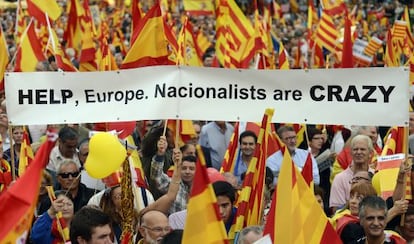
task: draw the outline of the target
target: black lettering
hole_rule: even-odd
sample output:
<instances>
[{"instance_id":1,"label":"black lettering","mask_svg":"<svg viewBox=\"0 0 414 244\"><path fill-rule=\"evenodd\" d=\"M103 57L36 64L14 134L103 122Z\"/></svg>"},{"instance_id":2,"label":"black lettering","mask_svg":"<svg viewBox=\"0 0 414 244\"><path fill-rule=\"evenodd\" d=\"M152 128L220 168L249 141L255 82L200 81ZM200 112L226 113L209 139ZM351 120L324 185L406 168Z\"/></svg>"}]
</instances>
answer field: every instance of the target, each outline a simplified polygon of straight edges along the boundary
<instances>
[{"instance_id":1,"label":"black lettering","mask_svg":"<svg viewBox=\"0 0 414 244\"><path fill-rule=\"evenodd\" d=\"M283 100L283 91L278 89L277 89L273 91L273 99L277 101L282 100Z\"/></svg>"},{"instance_id":2,"label":"black lettering","mask_svg":"<svg viewBox=\"0 0 414 244\"><path fill-rule=\"evenodd\" d=\"M47 90L45 89L35 90L36 96L36 104L47 104L48 100L47 102ZM44 97L44 101L43 99Z\"/></svg>"},{"instance_id":3,"label":"black lettering","mask_svg":"<svg viewBox=\"0 0 414 244\"><path fill-rule=\"evenodd\" d=\"M170 87L166 90L168 90L167 95L167 96L171 98L172 97L176 98L177 96L177 89L174 87Z\"/></svg>"},{"instance_id":4,"label":"black lettering","mask_svg":"<svg viewBox=\"0 0 414 244\"><path fill-rule=\"evenodd\" d=\"M302 94L300 90L294 90L292 94L293 100L297 101L301 100L302 96Z\"/></svg>"},{"instance_id":5,"label":"black lettering","mask_svg":"<svg viewBox=\"0 0 414 244\"><path fill-rule=\"evenodd\" d=\"M66 103L68 99L73 97L73 93L72 91L68 89L63 89L65 90L61 90L62 99L62 103L65 104L66 104Z\"/></svg>"},{"instance_id":6,"label":"black lettering","mask_svg":"<svg viewBox=\"0 0 414 244\"><path fill-rule=\"evenodd\" d=\"M379 86L380 91L381 91L384 96L384 103L389 103L389 97L392 91L394 90L395 86L390 86L386 91L385 88L383 86Z\"/></svg>"},{"instance_id":7,"label":"black lettering","mask_svg":"<svg viewBox=\"0 0 414 244\"><path fill-rule=\"evenodd\" d=\"M310 95L312 99L312 100L317 101L321 101L325 99L325 95L321 94L318 97L316 94L316 90L319 90L324 91L325 89L324 87L319 85L315 85L310 88Z\"/></svg>"},{"instance_id":8,"label":"black lettering","mask_svg":"<svg viewBox=\"0 0 414 244\"><path fill-rule=\"evenodd\" d=\"M33 95L32 90L27 90L27 94L26 95L22 89L19 89L18 92L18 101L19 105L24 104L24 100L27 99L27 104L33 104Z\"/></svg>"},{"instance_id":9,"label":"black lettering","mask_svg":"<svg viewBox=\"0 0 414 244\"><path fill-rule=\"evenodd\" d=\"M50 89L49 92L50 100L50 104L59 104L62 102L59 100L55 100L55 91L52 89Z\"/></svg>"},{"instance_id":10,"label":"black lettering","mask_svg":"<svg viewBox=\"0 0 414 244\"><path fill-rule=\"evenodd\" d=\"M372 98L369 97L375 92L376 88L376 86L363 86L361 87L365 90L367 90L365 94L361 97L362 102L376 102L377 100L378 99Z\"/></svg>"},{"instance_id":11,"label":"black lettering","mask_svg":"<svg viewBox=\"0 0 414 244\"><path fill-rule=\"evenodd\" d=\"M358 92L355 86L349 86L349 87L345 96L344 101L347 102L352 99L356 101L354 102L360 102L360 100Z\"/></svg>"},{"instance_id":12,"label":"black lettering","mask_svg":"<svg viewBox=\"0 0 414 244\"><path fill-rule=\"evenodd\" d=\"M266 99L266 90L261 88L257 90L257 95L258 93L257 99L262 100Z\"/></svg>"},{"instance_id":13,"label":"black lettering","mask_svg":"<svg viewBox=\"0 0 414 244\"><path fill-rule=\"evenodd\" d=\"M328 86L328 101L333 101L333 97L334 95L337 101L342 101L341 95L340 95L342 91L342 87L340 86Z\"/></svg>"},{"instance_id":14,"label":"black lettering","mask_svg":"<svg viewBox=\"0 0 414 244\"><path fill-rule=\"evenodd\" d=\"M162 85L162 86L161 88L159 84L156 85L155 89L155 93L154 97L157 98L159 93L161 97L165 97L166 93L165 95L166 86L164 82Z\"/></svg>"},{"instance_id":15,"label":"black lettering","mask_svg":"<svg viewBox=\"0 0 414 244\"><path fill-rule=\"evenodd\" d=\"M244 100L247 99L248 99L249 95L249 90L246 88L241 88L239 92L240 93L239 98Z\"/></svg>"},{"instance_id":16,"label":"black lettering","mask_svg":"<svg viewBox=\"0 0 414 244\"><path fill-rule=\"evenodd\" d=\"M179 97L184 98L188 96L187 90L189 90L185 87L181 87L178 89L178 93Z\"/></svg>"},{"instance_id":17,"label":"black lettering","mask_svg":"<svg viewBox=\"0 0 414 244\"><path fill-rule=\"evenodd\" d=\"M86 89L88 90L84 90L86 98L86 103L94 103L96 102L95 97L94 90L92 89Z\"/></svg>"}]
</instances>

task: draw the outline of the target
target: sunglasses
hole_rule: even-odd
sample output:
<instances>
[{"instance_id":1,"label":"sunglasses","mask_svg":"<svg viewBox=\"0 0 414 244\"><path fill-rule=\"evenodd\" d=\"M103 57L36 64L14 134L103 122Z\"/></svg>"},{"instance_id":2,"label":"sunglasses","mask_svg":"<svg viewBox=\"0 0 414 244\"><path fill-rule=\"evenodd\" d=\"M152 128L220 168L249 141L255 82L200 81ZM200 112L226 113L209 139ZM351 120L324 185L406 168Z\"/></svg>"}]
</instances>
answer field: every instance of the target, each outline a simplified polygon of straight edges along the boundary
<instances>
[{"instance_id":1,"label":"sunglasses","mask_svg":"<svg viewBox=\"0 0 414 244\"><path fill-rule=\"evenodd\" d=\"M71 175L74 179L75 178L79 175L80 172L71 172L67 173L60 173L59 176L63 178L69 178Z\"/></svg>"}]
</instances>

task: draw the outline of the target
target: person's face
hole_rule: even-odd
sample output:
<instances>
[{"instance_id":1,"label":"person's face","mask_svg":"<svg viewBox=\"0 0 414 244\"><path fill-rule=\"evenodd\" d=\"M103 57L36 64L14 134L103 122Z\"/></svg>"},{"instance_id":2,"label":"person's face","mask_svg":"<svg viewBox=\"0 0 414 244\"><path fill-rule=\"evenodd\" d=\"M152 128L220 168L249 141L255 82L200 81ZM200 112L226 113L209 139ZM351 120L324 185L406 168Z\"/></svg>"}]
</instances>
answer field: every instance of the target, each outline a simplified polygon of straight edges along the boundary
<instances>
[{"instance_id":1,"label":"person's face","mask_svg":"<svg viewBox=\"0 0 414 244\"><path fill-rule=\"evenodd\" d=\"M281 138L281 139L286 146L287 146L289 151L291 152L295 150L296 146L296 140L297 142L296 133L293 131L286 131L282 133Z\"/></svg>"},{"instance_id":2,"label":"person's face","mask_svg":"<svg viewBox=\"0 0 414 244\"><path fill-rule=\"evenodd\" d=\"M370 137L372 141L375 144L376 143L378 139L378 135L376 127L375 127L372 126L367 128L364 134Z\"/></svg>"},{"instance_id":3,"label":"person's face","mask_svg":"<svg viewBox=\"0 0 414 244\"><path fill-rule=\"evenodd\" d=\"M183 181L189 183L190 183L193 181L195 173L196 167L194 162L184 161L183 162L181 168L181 176Z\"/></svg>"},{"instance_id":4,"label":"person's face","mask_svg":"<svg viewBox=\"0 0 414 244\"><path fill-rule=\"evenodd\" d=\"M59 140L59 150L64 157L68 158L72 158L75 153L76 153L77 139L73 139L71 140L64 140L66 141Z\"/></svg>"},{"instance_id":5,"label":"person's face","mask_svg":"<svg viewBox=\"0 0 414 244\"><path fill-rule=\"evenodd\" d=\"M364 197L364 195L357 192L352 192L350 196L349 203L349 209L352 215L357 216L358 216L359 210L359 204Z\"/></svg>"},{"instance_id":6,"label":"person's face","mask_svg":"<svg viewBox=\"0 0 414 244\"><path fill-rule=\"evenodd\" d=\"M368 143L366 140L358 140L357 142L356 140L351 151L351 153L354 165L355 164L369 164L371 157L371 151L369 150Z\"/></svg>"},{"instance_id":7,"label":"person's face","mask_svg":"<svg viewBox=\"0 0 414 244\"><path fill-rule=\"evenodd\" d=\"M310 145L309 143L310 148L314 149L319 150L321 149L324 143L324 138L323 134L315 134L311 140L310 141Z\"/></svg>"},{"instance_id":8,"label":"person's face","mask_svg":"<svg viewBox=\"0 0 414 244\"><path fill-rule=\"evenodd\" d=\"M188 145L185 151L181 152L183 153L183 157L190 156L196 156L196 149L194 145L192 144L188 144Z\"/></svg>"},{"instance_id":9,"label":"person's face","mask_svg":"<svg viewBox=\"0 0 414 244\"><path fill-rule=\"evenodd\" d=\"M247 156L251 156L254 154L256 146L256 142L254 138L255 137L249 136L245 136L247 137L243 137L241 140L240 148L243 155Z\"/></svg>"},{"instance_id":10,"label":"person's face","mask_svg":"<svg viewBox=\"0 0 414 244\"><path fill-rule=\"evenodd\" d=\"M225 224L227 222L231 216L232 210L232 204L230 200L227 196L217 196L217 202L219 209L220 216Z\"/></svg>"},{"instance_id":11,"label":"person's face","mask_svg":"<svg viewBox=\"0 0 414 244\"><path fill-rule=\"evenodd\" d=\"M57 199L61 199L62 198L64 199L63 203L62 212L62 217L67 220L73 219L72 218L74 214L74 207L73 203L67 196L63 195L58 195Z\"/></svg>"},{"instance_id":12,"label":"person's face","mask_svg":"<svg viewBox=\"0 0 414 244\"><path fill-rule=\"evenodd\" d=\"M414 240L414 215L412 214L410 215L405 215L404 225L402 226L401 230L401 234L407 241L408 242Z\"/></svg>"},{"instance_id":13,"label":"person's face","mask_svg":"<svg viewBox=\"0 0 414 244\"><path fill-rule=\"evenodd\" d=\"M378 238L384 235L384 230L386 222L386 215L385 210L381 209L374 209L369 207L365 207L365 217L362 219L360 219L361 226L362 226L364 230L367 237L370 238Z\"/></svg>"},{"instance_id":14,"label":"person's face","mask_svg":"<svg viewBox=\"0 0 414 244\"><path fill-rule=\"evenodd\" d=\"M63 189L65 190L78 188L80 180L81 179L77 177L80 173L76 165L72 163L68 163L61 166L61 168L60 172L57 177L58 181Z\"/></svg>"},{"instance_id":15,"label":"person's face","mask_svg":"<svg viewBox=\"0 0 414 244\"><path fill-rule=\"evenodd\" d=\"M13 131L12 135L14 143L19 144L21 144L23 140L23 128L15 128Z\"/></svg>"},{"instance_id":16,"label":"person's face","mask_svg":"<svg viewBox=\"0 0 414 244\"><path fill-rule=\"evenodd\" d=\"M85 163L89 152L89 145L90 144L86 143L84 144L79 148L79 152L78 155L79 159L82 164Z\"/></svg>"},{"instance_id":17,"label":"person's face","mask_svg":"<svg viewBox=\"0 0 414 244\"><path fill-rule=\"evenodd\" d=\"M171 227L169 226L168 219L166 216L161 213L157 212L146 213L145 220L141 225L139 231L140 229L140 232L143 237L144 244L152 244L161 243L163 237L171 231Z\"/></svg>"},{"instance_id":18,"label":"person's face","mask_svg":"<svg viewBox=\"0 0 414 244\"><path fill-rule=\"evenodd\" d=\"M116 209L120 210L121 208L122 191L121 187L117 187L111 190L111 199L113 202L116 208Z\"/></svg>"},{"instance_id":19,"label":"person's face","mask_svg":"<svg viewBox=\"0 0 414 244\"><path fill-rule=\"evenodd\" d=\"M315 197L317 201L320 205L323 210L324 208L324 203L322 197L319 195L315 195Z\"/></svg>"},{"instance_id":20,"label":"person's face","mask_svg":"<svg viewBox=\"0 0 414 244\"><path fill-rule=\"evenodd\" d=\"M113 243L112 238L112 231L110 226L108 225L110 224L107 224L103 226L98 226L93 228L92 231L91 238L88 244L111 244Z\"/></svg>"},{"instance_id":21,"label":"person's face","mask_svg":"<svg viewBox=\"0 0 414 244\"><path fill-rule=\"evenodd\" d=\"M0 126L6 127L7 129L8 125L8 117L6 113L1 113L0 116Z\"/></svg>"}]
</instances>

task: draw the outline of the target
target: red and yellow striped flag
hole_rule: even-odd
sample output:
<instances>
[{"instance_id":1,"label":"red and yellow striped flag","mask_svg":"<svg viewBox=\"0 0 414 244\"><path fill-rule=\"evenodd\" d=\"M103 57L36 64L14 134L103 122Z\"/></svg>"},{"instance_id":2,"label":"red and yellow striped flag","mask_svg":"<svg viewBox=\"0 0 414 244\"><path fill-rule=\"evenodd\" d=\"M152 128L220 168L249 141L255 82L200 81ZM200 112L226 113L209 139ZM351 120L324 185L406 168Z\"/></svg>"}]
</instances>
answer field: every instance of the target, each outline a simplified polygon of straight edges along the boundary
<instances>
[{"instance_id":1,"label":"red and yellow striped flag","mask_svg":"<svg viewBox=\"0 0 414 244\"><path fill-rule=\"evenodd\" d=\"M279 58L278 56L279 69L284 70L288 70L289 68L289 62L287 53L285 49L284 48L282 41L280 41L279 44Z\"/></svg>"},{"instance_id":2,"label":"red and yellow striped flag","mask_svg":"<svg viewBox=\"0 0 414 244\"><path fill-rule=\"evenodd\" d=\"M302 170L301 173L305 181L310 188L313 189L313 173L312 156L310 152L309 152Z\"/></svg>"},{"instance_id":3,"label":"red and yellow striped flag","mask_svg":"<svg viewBox=\"0 0 414 244\"><path fill-rule=\"evenodd\" d=\"M404 40L407 35L407 22L398 20L395 20L392 30L392 35L393 39L396 39L401 41Z\"/></svg>"},{"instance_id":4,"label":"red and yellow striped flag","mask_svg":"<svg viewBox=\"0 0 414 244\"><path fill-rule=\"evenodd\" d=\"M270 131L271 123L274 111L273 109L266 109L265 113L263 116L261 127L259 132L254 156L251 160L247 170L245 178L243 182L243 186L238 199L238 207L236 215L236 222L234 228L234 233L229 233L229 237L231 240L235 233L241 231L241 229L249 225L260 225L263 215L264 205L263 207L264 187L264 177L266 169L266 163L269 137L269 133L266 131Z\"/></svg>"},{"instance_id":5,"label":"red and yellow striped flag","mask_svg":"<svg viewBox=\"0 0 414 244\"><path fill-rule=\"evenodd\" d=\"M50 42L52 45L51 51L55 58L57 67L62 70L68 72L74 72L78 71L74 65L72 63L67 57L67 56L63 51L60 44L56 33L54 29L50 28L50 26L48 28L49 30L49 34Z\"/></svg>"},{"instance_id":6,"label":"red and yellow striped flag","mask_svg":"<svg viewBox=\"0 0 414 244\"><path fill-rule=\"evenodd\" d=\"M95 46L94 37L95 30L91 12L89 8L88 1L84 1L83 4L84 11L84 15L79 19L81 30L82 30L81 49L79 60L79 71L98 71L98 63L100 63L96 61L96 55L97 51Z\"/></svg>"},{"instance_id":7,"label":"red and yellow striped flag","mask_svg":"<svg viewBox=\"0 0 414 244\"><path fill-rule=\"evenodd\" d=\"M63 241L65 242L69 240L70 240L69 233L69 228L67 224L66 223L65 219L64 219L61 211L60 211L56 213L56 216L57 228L61 236ZM54 191L53 186L46 186L46 187L49 197L51 203L57 199L54 193Z\"/></svg>"},{"instance_id":8,"label":"red and yellow striped flag","mask_svg":"<svg viewBox=\"0 0 414 244\"><path fill-rule=\"evenodd\" d=\"M364 53L371 57L373 57L378 50L382 47L382 41L376 37L372 37L368 43L364 50Z\"/></svg>"},{"instance_id":9,"label":"red and yellow striped flag","mask_svg":"<svg viewBox=\"0 0 414 244\"><path fill-rule=\"evenodd\" d=\"M0 217L2 220L2 225L0 229L0 243L26 243L27 235L31 226L35 210L42 177L42 171L48 162L50 153L55 144L55 141L58 135L50 136L49 133L48 139L39 149L31 165L27 169L26 174L18 179L16 182L0 195ZM13 211L11 211L11 206L13 207Z\"/></svg>"},{"instance_id":10,"label":"red and yellow striped flag","mask_svg":"<svg viewBox=\"0 0 414 244\"><path fill-rule=\"evenodd\" d=\"M0 29L0 90L4 90L4 76L7 66L9 62L9 56L7 48L7 43L6 45L5 37L3 33L1 26Z\"/></svg>"},{"instance_id":11,"label":"red and yellow striped flag","mask_svg":"<svg viewBox=\"0 0 414 244\"><path fill-rule=\"evenodd\" d=\"M25 127L23 133L23 140L21 144L20 154L19 163L19 167L18 174L20 178L24 173L25 172L27 167L31 164L34 158L34 156L32 148L31 148L29 136L27 131Z\"/></svg>"},{"instance_id":12,"label":"red and yellow striped flag","mask_svg":"<svg viewBox=\"0 0 414 244\"><path fill-rule=\"evenodd\" d=\"M283 148L282 151L284 156L280 171L278 183L274 194L271 206L264 230L264 234L270 234L273 243L314 243L331 244L342 243L326 216L321 207L317 202L312 192L294 164L287 149Z\"/></svg>"},{"instance_id":13,"label":"red and yellow striped flag","mask_svg":"<svg viewBox=\"0 0 414 244\"><path fill-rule=\"evenodd\" d=\"M342 45L338 40L340 34L333 22L332 17L329 15L324 11L319 22L318 26L316 30L316 36L315 41L327 49L332 53L335 53L336 50L342 50Z\"/></svg>"},{"instance_id":14,"label":"red and yellow striped flag","mask_svg":"<svg viewBox=\"0 0 414 244\"><path fill-rule=\"evenodd\" d=\"M196 164L196 171L189 201L187 207L187 216L182 241L183 244L192 244L200 242L208 244L228 244L227 236L224 224L220 216L216 197L213 189L208 177L205 160L200 146L197 144L197 152L199 156L198 161Z\"/></svg>"},{"instance_id":15,"label":"red and yellow striped flag","mask_svg":"<svg viewBox=\"0 0 414 244\"><path fill-rule=\"evenodd\" d=\"M234 127L234 130L228 146L224 157L220 171L221 172L234 172L234 170L238 156L237 155L239 152L238 148L239 146L239 122L237 122Z\"/></svg>"}]
</instances>

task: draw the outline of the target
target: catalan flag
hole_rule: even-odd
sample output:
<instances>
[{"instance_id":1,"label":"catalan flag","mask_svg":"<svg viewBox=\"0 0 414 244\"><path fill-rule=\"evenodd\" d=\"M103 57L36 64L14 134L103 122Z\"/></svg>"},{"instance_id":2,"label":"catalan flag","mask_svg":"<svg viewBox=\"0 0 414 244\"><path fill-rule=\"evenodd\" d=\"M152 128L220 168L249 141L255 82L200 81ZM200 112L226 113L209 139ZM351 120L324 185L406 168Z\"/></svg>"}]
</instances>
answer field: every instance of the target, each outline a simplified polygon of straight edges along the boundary
<instances>
[{"instance_id":1,"label":"catalan flag","mask_svg":"<svg viewBox=\"0 0 414 244\"><path fill-rule=\"evenodd\" d=\"M64 34L63 39L67 41L67 43L66 47L71 48L72 48L76 51L77 55L80 51L82 39L82 33L80 20L84 15L85 17L85 11L79 0L69 0L67 3L67 8L68 14L67 25Z\"/></svg>"},{"instance_id":2,"label":"catalan flag","mask_svg":"<svg viewBox=\"0 0 414 244\"><path fill-rule=\"evenodd\" d=\"M269 213L264 230L264 234L270 234L273 243L320 243L325 244L338 243L342 243L326 216L323 210L317 202L312 192L294 164L287 150L284 147L283 152L284 156L280 171L278 184L275 190Z\"/></svg>"},{"instance_id":3,"label":"catalan flag","mask_svg":"<svg viewBox=\"0 0 414 244\"><path fill-rule=\"evenodd\" d=\"M234 172L237 158L238 158L239 150L238 151L239 144L238 139L239 141L239 122L237 122L234 127L234 130L232 135L228 146L224 157L220 171L221 172Z\"/></svg>"},{"instance_id":4,"label":"catalan flag","mask_svg":"<svg viewBox=\"0 0 414 244\"><path fill-rule=\"evenodd\" d=\"M31 164L34 158L34 156L32 148L31 148L29 136L27 131L25 127L23 133L23 139L21 144L20 153L19 164L18 175L21 177L24 173L25 172L27 167Z\"/></svg>"},{"instance_id":5,"label":"catalan flag","mask_svg":"<svg viewBox=\"0 0 414 244\"><path fill-rule=\"evenodd\" d=\"M81 46L81 50L79 60L79 71L98 71L98 63L96 60L96 56L97 51L95 46L94 37L95 30L91 12L89 8L88 0L84 0L83 5L84 11L84 15L79 19L80 25L82 31Z\"/></svg>"},{"instance_id":6,"label":"catalan flag","mask_svg":"<svg viewBox=\"0 0 414 244\"><path fill-rule=\"evenodd\" d=\"M266 164L269 134L266 132L270 130L270 126L274 111L273 109L266 109L265 113L263 117L260 131L258 137L255 154L248 167L245 178L243 182L243 186L238 199L238 207L236 215L236 221L234 229L235 232L239 232L243 228L249 225L257 225L261 223L264 208L263 204L264 190L264 177L266 170ZM229 237L231 240L234 233L229 233Z\"/></svg>"},{"instance_id":7,"label":"catalan flag","mask_svg":"<svg viewBox=\"0 0 414 244\"><path fill-rule=\"evenodd\" d=\"M387 40L385 54L384 58L384 62L387 67L395 67L399 66L400 60L398 56L397 45L398 45L398 41L397 41L392 38L392 35L391 30L388 30L387 35Z\"/></svg>"},{"instance_id":8,"label":"catalan flag","mask_svg":"<svg viewBox=\"0 0 414 244\"><path fill-rule=\"evenodd\" d=\"M189 201L187 208L187 216L182 241L183 244L193 244L201 241L207 244L228 244L227 236L224 224L219 214L216 197L211 184L209 180L206 167L206 163L203 156L199 156L199 160L196 164L196 171ZM198 144L197 149L198 155L203 155L201 148Z\"/></svg>"},{"instance_id":9,"label":"catalan flag","mask_svg":"<svg viewBox=\"0 0 414 244\"><path fill-rule=\"evenodd\" d=\"M332 17L325 12L323 12L316 31L316 36L315 41L328 50L332 53L335 53L336 50L342 50L342 44L338 41L339 36L339 32L336 28L332 19Z\"/></svg>"},{"instance_id":10,"label":"catalan flag","mask_svg":"<svg viewBox=\"0 0 414 244\"><path fill-rule=\"evenodd\" d=\"M0 26L0 90L4 90L4 74L6 70L7 66L9 62L9 56L5 39L2 28Z\"/></svg>"},{"instance_id":11,"label":"catalan flag","mask_svg":"<svg viewBox=\"0 0 414 244\"><path fill-rule=\"evenodd\" d=\"M25 243L27 239L27 235L31 226L35 208L39 192L43 169L46 165L48 161L50 152L54 146L57 138L56 134L48 134L48 139L39 149L31 165L27 168L26 173L4 192L0 196L0 217L2 220L2 226L0 229L0 243ZM14 207L12 212L10 206Z\"/></svg>"},{"instance_id":12,"label":"catalan flag","mask_svg":"<svg viewBox=\"0 0 414 244\"><path fill-rule=\"evenodd\" d=\"M30 15L34 17L39 21L45 24L46 24L46 14L51 20L56 21L59 17L61 15L62 11L56 0L27 0L27 9Z\"/></svg>"},{"instance_id":13,"label":"catalan flag","mask_svg":"<svg viewBox=\"0 0 414 244\"><path fill-rule=\"evenodd\" d=\"M162 17L161 9L159 4L155 4L147 13L134 31L137 36L132 38L135 39L134 43L131 43L131 47L128 52L121 66L122 69L156 65L163 65L172 64L168 57L170 56L169 45L177 48L177 43L169 28L166 24Z\"/></svg>"},{"instance_id":14,"label":"catalan flag","mask_svg":"<svg viewBox=\"0 0 414 244\"><path fill-rule=\"evenodd\" d=\"M216 3L216 55L220 63L229 68L248 68L249 64L255 53L260 47L256 41L254 33L254 29L251 23L243 13L234 0L230 0L226 1L222 0L217 0Z\"/></svg>"},{"instance_id":15,"label":"catalan flag","mask_svg":"<svg viewBox=\"0 0 414 244\"><path fill-rule=\"evenodd\" d=\"M339 15L345 12L347 12L347 9L344 1L342 0L322 0L321 3L321 5L323 9L323 11L331 16Z\"/></svg>"},{"instance_id":16,"label":"catalan flag","mask_svg":"<svg viewBox=\"0 0 414 244\"><path fill-rule=\"evenodd\" d=\"M22 35L20 43L20 48L18 48L16 56L15 67L14 71L19 72L31 72L35 71L36 66L38 62L44 61L47 59L42 52L42 48L38 38L35 31L34 21L33 20L29 23L25 33Z\"/></svg>"},{"instance_id":17,"label":"catalan flag","mask_svg":"<svg viewBox=\"0 0 414 244\"><path fill-rule=\"evenodd\" d=\"M407 22L405 21L395 20L392 30L392 35L393 39L396 39L401 41L404 40L407 34Z\"/></svg>"},{"instance_id":18,"label":"catalan flag","mask_svg":"<svg viewBox=\"0 0 414 244\"><path fill-rule=\"evenodd\" d=\"M382 47L383 42L379 39L376 37L372 37L368 43L364 50L364 53L371 57L373 57L378 50Z\"/></svg>"},{"instance_id":19,"label":"catalan flag","mask_svg":"<svg viewBox=\"0 0 414 244\"><path fill-rule=\"evenodd\" d=\"M282 41L280 41L279 44L279 49L278 64L279 69L284 70L288 70L289 68L289 64L288 55L285 49L284 48Z\"/></svg>"}]
</instances>

